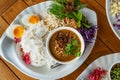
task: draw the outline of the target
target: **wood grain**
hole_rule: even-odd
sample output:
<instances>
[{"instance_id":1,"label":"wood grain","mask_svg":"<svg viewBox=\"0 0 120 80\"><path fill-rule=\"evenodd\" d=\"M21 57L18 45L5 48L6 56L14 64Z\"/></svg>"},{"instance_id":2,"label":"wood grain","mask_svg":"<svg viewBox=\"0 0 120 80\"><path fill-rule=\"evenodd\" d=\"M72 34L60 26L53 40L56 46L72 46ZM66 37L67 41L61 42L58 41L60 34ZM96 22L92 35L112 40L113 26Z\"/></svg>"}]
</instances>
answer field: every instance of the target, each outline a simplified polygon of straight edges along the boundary
<instances>
[{"instance_id":1,"label":"wood grain","mask_svg":"<svg viewBox=\"0 0 120 80\"><path fill-rule=\"evenodd\" d=\"M106 17L101 17L103 16L98 14L99 23L98 23L100 27L99 30L99 36L98 34L99 37L104 43L108 48L111 48L109 49L113 52L119 52L120 50L120 46L119 48L120 42L111 29L107 20ZM100 20L101 19L103 20Z\"/></svg>"},{"instance_id":2,"label":"wood grain","mask_svg":"<svg viewBox=\"0 0 120 80\"><path fill-rule=\"evenodd\" d=\"M7 62L3 59L2 59L8 66L21 80L37 80L35 79L30 77L24 74L14 67L14 66Z\"/></svg>"},{"instance_id":3,"label":"wood grain","mask_svg":"<svg viewBox=\"0 0 120 80\"><path fill-rule=\"evenodd\" d=\"M37 4L41 2L48 1L46 0L24 0L26 3L27 4L30 6Z\"/></svg>"},{"instance_id":4,"label":"wood grain","mask_svg":"<svg viewBox=\"0 0 120 80\"><path fill-rule=\"evenodd\" d=\"M97 13L97 16L99 14L103 16L104 18L106 15L106 13L104 13L104 9L100 9L104 7L100 6L100 4L97 4L99 3L94 0L81 0L82 3L88 4L88 6L87 7L93 10ZM98 18L98 20L99 20L99 19Z\"/></svg>"},{"instance_id":5,"label":"wood grain","mask_svg":"<svg viewBox=\"0 0 120 80\"><path fill-rule=\"evenodd\" d=\"M6 23L2 17L0 17L0 38L5 31L9 25Z\"/></svg>"},{"instance_id":6,"label":"wood grain","mask_svg":"<svg viewBox=\"0 0 120 80\"><path fill-rule=\"evenodd\" d=\"M105 8L105 6L106 0L96 0L99 4Z\"/></svg>"},{"instance_id":7,"label":"wood grain","mask_svg":"<svg viewBox=\"0 0 120 80\"><path fill-rule=\"evenodd\" d=\"M12 73L8 67L0 60L0 80L19 80L19 78L18 78L13 74L15 73Z\"/></svg>"},{"instance_id":8,"label":"wood grain","mask_svg":"<svg viewBox=\"0 0 120 80\"><path fill-rule=\"evenodd\" d=\"M85 63L89 64L88 65L96 59L100 57L111 53L111 51L98 39L97 39L94 47L91 53L85 62Z\"/></svg>"},{"instance_id":9,"label":"wood grain","mask_svg":"<svg viewBox=\"0 0 120 80\"><path fill-rule=\"evenodd\" d=\"M2 16L3 16L6 21L10 24L20 12L26 8L27 8L27 5L21 0L19 0L7 10L4 12Z\"/></svg>"},{"instance_id":10,"label":"wood grain","mask_svg":"<svg viewBox=\"0 0 120 80\"><path fill-rule=\"evenodd\" d=\"M8 8L18 0L3 0L5 1L1 0L0 1L0 15Z\"/></svg>"}]
</instances>

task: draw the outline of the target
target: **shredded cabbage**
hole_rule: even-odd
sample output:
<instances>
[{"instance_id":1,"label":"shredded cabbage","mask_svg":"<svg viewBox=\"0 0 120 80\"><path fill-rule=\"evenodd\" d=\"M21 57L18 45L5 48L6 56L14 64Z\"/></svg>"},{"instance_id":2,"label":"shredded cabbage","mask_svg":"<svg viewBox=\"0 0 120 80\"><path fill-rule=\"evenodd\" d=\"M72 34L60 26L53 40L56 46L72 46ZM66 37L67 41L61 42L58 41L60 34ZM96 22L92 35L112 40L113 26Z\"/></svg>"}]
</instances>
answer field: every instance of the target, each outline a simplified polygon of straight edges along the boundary
<instances>
[{"instance_id":1,"label":"shredded cabbage","mask_svg":"<svg viewBox=\"0 0 120 80\"><path fill-rule=\"evenodd\" d=\"M93 39L98 28L96 27L98 26L92 26L89 28L78 28L79 33L80 32L84 39L86 44L91 43Z\"/></svg>"}]
</instances>

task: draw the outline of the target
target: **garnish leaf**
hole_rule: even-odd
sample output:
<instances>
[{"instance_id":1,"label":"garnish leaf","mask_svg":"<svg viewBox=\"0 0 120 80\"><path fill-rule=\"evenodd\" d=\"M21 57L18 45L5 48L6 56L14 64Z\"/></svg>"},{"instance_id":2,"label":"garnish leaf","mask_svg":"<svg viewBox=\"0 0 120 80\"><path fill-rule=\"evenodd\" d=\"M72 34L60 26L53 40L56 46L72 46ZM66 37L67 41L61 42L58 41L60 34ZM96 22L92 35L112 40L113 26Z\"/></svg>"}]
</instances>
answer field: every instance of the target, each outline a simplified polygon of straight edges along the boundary
<instances>
[{"instance_id":1,"label":"garnish leaf","mask_svg":"<svg viewBox=\"0 0 120 80\"><path fill-rule=\"evenodd\" d=\"M49 9L50 13L54 14L55 15L59 18L61 19L65 18L66 14L65 14L61 11L64 9L63 5L62 5L59 3L58 2L54 2Z\"/></svg>"},{"instance_id":2,"label":"garnish leaf","mask_svg":"<svg viewBox=\"0 0 120 80\"><path fill-rule=\"evenodd\" d=\"M76 55L78 58L81 54L81 52L77 52Z\"/></svg>"},{"instance_id":3,"label":"garnish leaf","mask_svg":"<svg viewBox=\"0 0 120 80\"><path fill-rule=\"evenodd\" d=\"M71 42L73 46L78 46L78 41L74 38L73 37Z\"/></svg>"},{"instance_id":4,"label":"garnish leaf","mask_svg":"<svg viewBox=\"0 0 120 80\"><path fill-rule=\"evenodd\" d=\"M68 54L72 51L71 50L72 44L71 43L67 44L67 45L65 49L65 53Z\"/></svg>"},{"instance_id":5,"label":"garnish leaf","mask_svg":"<svg viewBox=\"0 0 120 80\"><path fill-rule=\"evenodd\" d=\"M86 28L90 28L91 26L89 24L83 23L83 24Z\"/></svg>"},{"instance_id":6,"label":"garnish leaf","mask_svg":"<svg viewBox=\"0 0 120 80\"><path fill-rule=\"evenodd\" d=\"M72 38L70 42L66 45L65 50L65 52L67 55L71 54L72 55L79 56L80 54L81 53L77 53L80 51L80 49L78 45L79 44L77 40L74 38ZM77 50L78 52L76 53Z\"/></svg>"},{"instance_id":7,"label":"garnish leaf","mask_svg":"<svg viewBox=\"0 0 120 80\"><path fill-rule=\"evenodd\" d=\"M80 21L81 21L83 16L81 12L78 12L77 17L79 20Z\"/></svg>"},{"instance_id":8,"label":"garnish leaf","mask_svg":"<svg viewBox=\"0 0 120 80\"><path fill-rule=\"evenodd\" d=\"M81 26L81 22L79 20L77 24L80 29Z\"/></svg>"},{"instance_id":9,"label":"garnish leaf","mask_svg":"<svg viewBox=\"0 0 120 80\"><path fill-rule=\"evenodd\" d=\"M82 26L81 25L82 18L83 16L81 12L77 12L76 14L75 12L73 13L77 20L76 19L78 27Z\"/></svg>"},{"instance_id":10,"label":"garnish leaf","mask_svg":"<svg viewBox=\"0 0 120 80\"><path fill-rule=\"evenodd\" d=\"M83 16L81 12L73 12L73 13L76 18L76 20L77 20L81 21Z\"/></svg>"}]
</instances>

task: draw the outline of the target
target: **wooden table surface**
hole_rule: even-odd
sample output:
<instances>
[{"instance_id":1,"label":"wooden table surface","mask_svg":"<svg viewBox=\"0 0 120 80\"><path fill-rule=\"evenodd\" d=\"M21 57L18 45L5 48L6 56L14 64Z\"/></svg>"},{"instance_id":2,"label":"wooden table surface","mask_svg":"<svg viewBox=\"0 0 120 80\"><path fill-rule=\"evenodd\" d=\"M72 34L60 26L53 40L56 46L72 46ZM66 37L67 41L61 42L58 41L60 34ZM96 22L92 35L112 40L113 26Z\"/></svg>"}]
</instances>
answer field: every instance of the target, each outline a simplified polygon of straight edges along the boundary
<instances>
[{"instance_id":1,"label":"wooden table surface","mask_svg":"<svg viewBox=\"0 0 120 80\"><path fill-rule=\"evenodd\" d=\"M72 73L67 76L64 77L58 80L74 80L78 77L77 76L81 74L83 70L85 70L87 66L89 66L92 61L93 63L93 61L101 56L107 55L108 54L112 54L120 51L120 42L111 29L106 16L105 5L105 0L81 0L82 3L87 3L89 8L93 10L97 13L98 23L98 27L99 27L97 39L94 47L91 53L85 62L76 70ZM21 11L28 7L32 5L46 0L0 0L0 35L1 37L3 33L13 20ZM4 60L5 59L0 58L0 80L36 80L22 73L13 66Z\"/></svg>"}]
</instances>

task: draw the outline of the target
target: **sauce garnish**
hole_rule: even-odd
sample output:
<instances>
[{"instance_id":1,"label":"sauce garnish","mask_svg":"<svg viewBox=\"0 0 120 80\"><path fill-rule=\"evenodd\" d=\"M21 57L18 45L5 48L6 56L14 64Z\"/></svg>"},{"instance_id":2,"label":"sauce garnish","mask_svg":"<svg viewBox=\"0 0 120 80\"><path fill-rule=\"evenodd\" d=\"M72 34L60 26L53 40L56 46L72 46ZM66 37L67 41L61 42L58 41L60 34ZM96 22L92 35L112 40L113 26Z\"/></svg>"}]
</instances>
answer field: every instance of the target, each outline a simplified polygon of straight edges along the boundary
<instances>
[{"instance_id":1,"label":"sauce garnish","mask_svg":"<svg viewBox=\"0 0 120 80\"><path fill-rule=\"evenodd\" d=\"M65 62L73 60L75 57L76 59L76 52L78 52L79 51L80 53L80 47L81 47L79 38L78 37L75 33L69 30L61 30L57 32L53 34L53 35L50 40L49 45L51 53L53 56L55 58L60 61ZM70 47L69 46L70 42L72 44L71 41L74 39L77 43L75 44L78 44L74 47L74 45L71 45ZM68 48L74 48L72 51L68 53L66 53L66 49L68 46ZM70 50L72 49L68 49Z\"/></svg>"}]
</instances>

